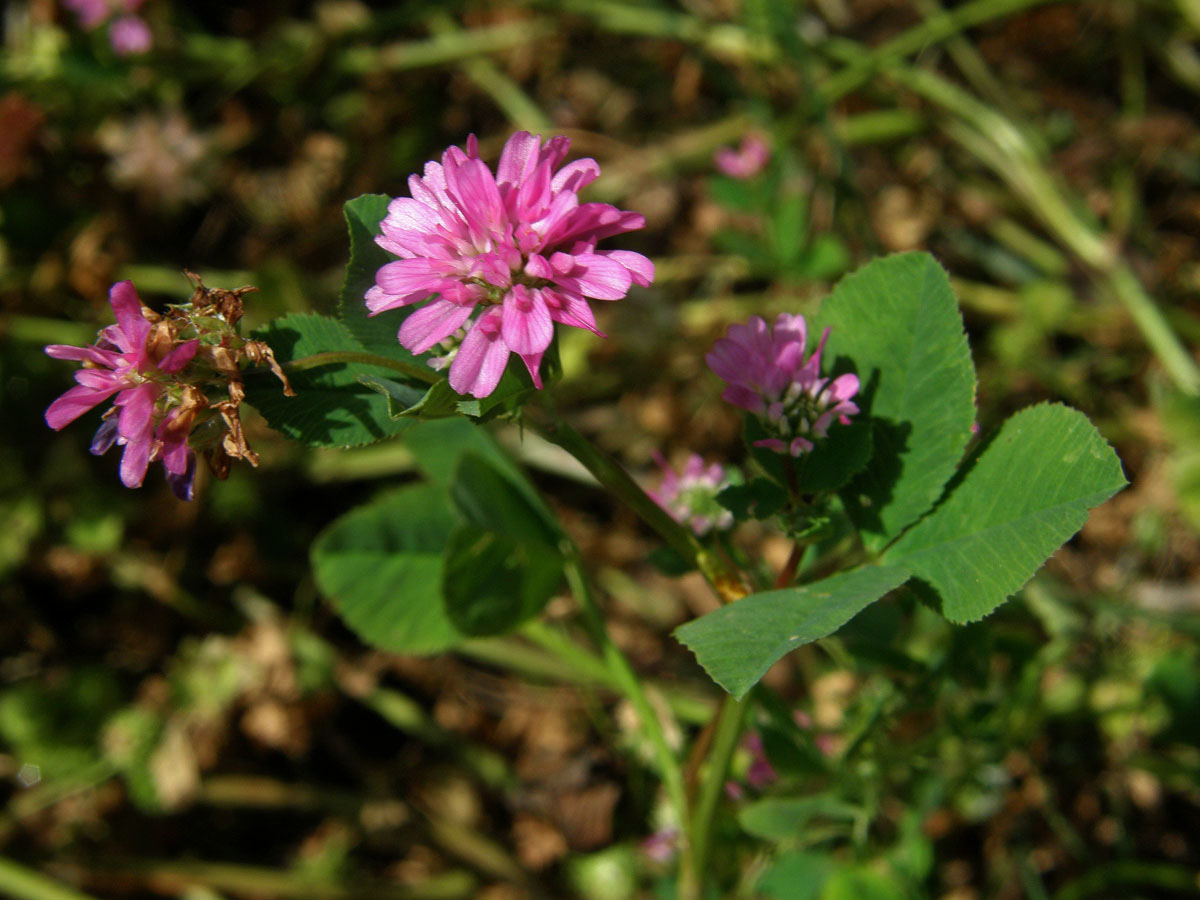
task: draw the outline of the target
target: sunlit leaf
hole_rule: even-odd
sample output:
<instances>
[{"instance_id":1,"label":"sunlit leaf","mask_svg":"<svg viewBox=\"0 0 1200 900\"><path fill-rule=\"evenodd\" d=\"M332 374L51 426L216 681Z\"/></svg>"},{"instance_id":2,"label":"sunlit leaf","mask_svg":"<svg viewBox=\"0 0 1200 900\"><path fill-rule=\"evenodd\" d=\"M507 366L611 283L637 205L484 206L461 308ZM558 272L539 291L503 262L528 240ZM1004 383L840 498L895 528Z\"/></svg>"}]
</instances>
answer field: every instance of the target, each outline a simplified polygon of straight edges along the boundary
<instances>
[{"instance_id":1,"label":"sunlit leaf","mask_svg":"<svg viewBox=\"0 0 1200 900\"><path fill-rule=\"evenodd\" d=\"M359 446L399 434L409 426L409 420L391 418L388 397L360 382L363 376L395 378L396 373L387 368L355 362L335 362L315 367L289 371L289 379L296 393L293 398L284 395L277 380L269 373L257 372L246 378L248 401L261 412L271 426L291 438L310 446L333 447ZM283 317L254 332L253 337L266 341L282 364L318 354L336 352L363 352L363 348L339 321L323 316L302 314Z\"/></svg>"},{"instance_id":2,"label":"sunlit leaf","mask_svg":"<svg viewBox=\"0 0 1200 900\"><path fill-rule=\"evenodd\" d=\"M856 401L873 422L873 452L868 466L841 492L848 512L863 533L868 546L881 548L933 505L957 466L967 442L974 419L975 376L959 309L945 272L929 254L911 253L877 259L842 280L823 304L814 327L832 327L825 353L826 366L856 371L863 386Z\"/></svg>"},{"instance_id":3,"label":"sunlit leaf","mask_svg":"<svg viewBox=\"0 0 1200 900\"><path fill-rule=\"evenodd\" d=\"M941 597L943 613L952 621L963 622L983 617L1020 588L1065 541L1083 526L1090 509L1104 502L1126 484L1119 458L1082 413L1058 404L1041 404L1011 416L944 502L930 515L907 533L887 553L887 562L907 568L932 586Z\"/></svg>"},{"instance_id":4,"label":"sunlit leaf","mask_svg":"<svg viewBox=\"0 0 1200 900\"><path fill-rule=\"evenodd\" d=\"M442 487L426 483L389 493L340 517L320 534L311 551L317 584L345 621L367 644L390 651L406 653L432 653L452 646L463 636L446 615L442 591L445 548L461 522Z\"/></svg>"},{"instance_id":5,"label":"sunlit leaf","mask_svg":"<svg viewBox=\"0 0 1200 900\"><path fill-rule=\"evenodd\" d=\"M868 566L812 584L750 595L675 629L677 638L692 650L711 678L737 698L743 697L777 660L795 648L832 634L864 608L904 582L910 576L901 568Z\"/></svg>"}]
</instances>

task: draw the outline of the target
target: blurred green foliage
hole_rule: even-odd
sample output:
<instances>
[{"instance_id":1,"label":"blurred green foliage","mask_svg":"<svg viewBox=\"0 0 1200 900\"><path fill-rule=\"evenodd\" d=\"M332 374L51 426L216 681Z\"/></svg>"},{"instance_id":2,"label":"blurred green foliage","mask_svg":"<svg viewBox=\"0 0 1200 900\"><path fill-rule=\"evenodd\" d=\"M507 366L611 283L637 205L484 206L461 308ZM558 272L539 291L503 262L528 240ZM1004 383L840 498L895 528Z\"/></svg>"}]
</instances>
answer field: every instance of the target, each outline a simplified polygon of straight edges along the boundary
<instances>
[{"instance_id":1,"label":"blurred green foliage","mask_svg":"<svg viewBox=\"0 0 1200 900\"><path fill-rule=\"evenodd\" d=\"M108 286L129 276L154 306L187 297L186 266L222 288L250 283L249 330L287 313L334 314L348 256L342 203L363 193L401 194L408 174L475 131L489 160L516 127L563 131L604 169L590 196L644 212L649 226L626 245L656 258L657 285L601 312L607 340L564 340L560 410L638 473L656 449L736 454L739 425L701 359L728 321L812 310L835 276L879 252L926 248L953 274L979 370L978 418L986 430L1029 402L1060 399L1084 410L1118 449L1132 484L1012 602L980 625L954 630L912 595L879 604L768 675L754 723L777 780L749 786L750 752L741 750L719 820L716 861L729 896L784 898L1153 898L1195 895L1200 856L1200 664L1198 415L1178 349L1200 341L1198 19L1190 2L939 3L643 2L186 4L146 0L154 48L125 58L57 2L30 0L6 5L0 61L0 487L0 796L0 893L35 884L8 865L63 874L103 898L673 896L669 868L639 850L649 833L668 826L638 746L584 648L554 653L572 627L555 599L542 627L469 645L457 657L380 659L338 623L309 572L309 547L346 508L414 480L413 451L395 441L352 452L304 451L255 421L248 427L263 464L202 485L196 504L177 504L157 477L136 493L119 486L115 460L87 454L95 414L57 435L40 418L71 376L42 346L87 343L106 322ZM665 634L694 610L695 595L649 572L647 538L534 442L503 431L607 585L625 585L653 617L614 601L611 620L678 728L693 734L716 702L691 660ZM770 136L776 154L756 181L713 175L712 154L754 128ZM747 527L737 551L763 552L760 534Z\"/></svg>"}]
</instances>

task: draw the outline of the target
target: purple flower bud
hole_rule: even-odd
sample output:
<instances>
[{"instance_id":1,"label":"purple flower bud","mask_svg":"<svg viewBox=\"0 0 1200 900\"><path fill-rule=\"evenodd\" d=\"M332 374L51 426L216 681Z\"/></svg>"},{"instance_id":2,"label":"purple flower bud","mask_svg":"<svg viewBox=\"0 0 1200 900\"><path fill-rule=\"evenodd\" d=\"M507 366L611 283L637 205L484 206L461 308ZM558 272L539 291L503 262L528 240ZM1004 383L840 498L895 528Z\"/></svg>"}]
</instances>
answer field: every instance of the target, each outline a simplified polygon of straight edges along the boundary
<instances>
[{"instance_id":1,"label":"purple flower bud","mask_svg":"<svg viewBox=\"0 0 1200 900\"><path fill-rule=\"evenodd\" d=\"M705 358L711 369L728 384L722 395L727 402L757 414L770 436L754 444L796 457L813 449L815 440L823 439L834 421L844 424L860 409L851 400L858 393L859 381L855 374L844 374L834 379L823 378L820 374L821 355L829 333L827 328L809 358L804 357L807 335L804 316L782 313L772 329L761 317L753 316L747 323L731 325L725 337L718 340Z\"/></svg>"}]
</instances>

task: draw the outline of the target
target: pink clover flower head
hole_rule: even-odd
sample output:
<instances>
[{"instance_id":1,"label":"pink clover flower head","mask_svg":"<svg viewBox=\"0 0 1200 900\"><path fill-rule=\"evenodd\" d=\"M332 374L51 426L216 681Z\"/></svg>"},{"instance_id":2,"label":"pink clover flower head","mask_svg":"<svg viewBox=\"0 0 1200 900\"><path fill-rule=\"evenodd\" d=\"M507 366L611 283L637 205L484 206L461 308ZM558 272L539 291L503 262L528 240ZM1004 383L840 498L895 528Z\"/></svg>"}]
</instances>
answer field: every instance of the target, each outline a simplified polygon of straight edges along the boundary
<instances>
[{"instance_id":1,"label":"pink clover flower head","mask_svg":"<svg viewBox=\"0 0 1200 900\"><path fill-rule=\"evenodd\" d=\"M730 148L721 148L715 152L713 162L718 171L733 178L744 180L751 178L761 172L770 160L771 152L769 145L760 135L751 133L745 136L737 150Z\"/></svg>"},{"instance_id":2,"label":"pink clover flower head","mask_svg":"<svg viewBox=\"0 0 1200 900\"><path fill-rule=\"evenodd\" d=\"M718 340L705 358L711 369L728 384L721 395L728 402L754 413L762 422L770 437L754 442L755 446L764 447L796 457L814 448L816 440L823 439L834 422L849 424L849 417L860 411L852 399L859 390L859 378L849 372L831 380L820 376L820 358L830 330L825 330L816 349L805 359L807 330L804 316L782 313L771 328L761 317L753 316L747 323L730 325L724 338Z\"/></svg>"},{"instance_id":3,"label":"pink clover flower head","mask_svg":"<svg viewBox=\"0 0 1200 900\"><path fill-rule=\"evenodd\" d=\"M141 487L151 461L162 460L177 495L190 500L196 458L186 443L192 417L180 409L163 412L170 399L168 388L176 374L192 361L200 344L196 339L165 348L153 336L154 327L146 316L131 281L116 283L108 295L117 323L102 330L94 346L49 345L44 351L53 358L79 361L84 365L75 375L76 385L53 402L44 414L47 424L57 431L111 397L114 405L107 411L91 445L91 453L101 455L116 444L124 447L120 468L121 481L129 488Z\"/></svg>"},{"instance_id":4,"label":"pink clover flower head","mask_svg":"<svg viewBox=\"0 0 1200 900\"><path fill-rule=\"evenodd\" d=\"M115 53L119 56L127 56L145 53L152 47L153 39L149 26L141 17L134 15L125 15L113 21L109 27L109 39Z\"/></svg>"},{"instance_id":5,"label":"pink clover flower head","mask_svg":"<svg viewBox=\"0 0 1200 900\"><path fill-rule=\"evenodd\" d=\"M718 503L716 497L730 482L722 466L715 463L706 467L700 455L691 454L682 471L677 473L657 450L654 454L655 461L663 471L663 478L658 490L648 492L649 496L678 522L689 525L698 537L714 529L725 530L733 526L733 514Z\"/></svg>"},{"instance_id":6,"label":"pink clover flower head","mask_svg":"<svg viewBox=\"0 0 1200 900\"><path fill-rule=\"evenodd\" d=\"M577 193L600 174L594 159L580 159L563 165L570 142L560 135L542 143L540 136L519 131L504 146L495 173L479 157L475 136L468 137L466 151L454 146L409 179L410 196L392 199L376 243L399 258L382 266L364 298L371 314L424 302L404 322L397 335L400 343L415 354L425 353L448 341L457 346L438 352L440 369L449 356L449 383L457 392L481 398L493 393L513 352L522 359L537 389L542 387L539 365L554 336L555 322L600 334L588 300L622 300L632 285L649 286L655 267L647 257L632 251L597 249L601 239L644 227L644 217L600 202L580 203Z\"/></svg>"}]
</instances>

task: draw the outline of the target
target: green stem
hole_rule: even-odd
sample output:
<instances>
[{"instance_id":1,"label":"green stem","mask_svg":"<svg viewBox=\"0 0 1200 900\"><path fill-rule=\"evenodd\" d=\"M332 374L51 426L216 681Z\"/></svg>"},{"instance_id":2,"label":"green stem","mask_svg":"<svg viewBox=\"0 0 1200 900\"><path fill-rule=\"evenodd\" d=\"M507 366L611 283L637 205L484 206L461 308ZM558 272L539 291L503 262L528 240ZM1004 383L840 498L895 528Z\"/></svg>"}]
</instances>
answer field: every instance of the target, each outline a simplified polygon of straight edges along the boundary
<instances>
[{"instance_id":1,"label":"green stem","mask_svg":"<svg viewBox=\"0 0 1200 900\"><path fill-rule=\"evenodd\" d=\"M695 881L689 888L695 891L693 897L683 896L681 900L697 900L702 897L709 864L713 826L716 810L725 784L730 763L741 733L749 700L748 696L736 701L726 697L719 715L706 770L701 781L695 806L692 812L688 843L692 852L692 870Z\"/></svg>"},{"instance_id":2,"label":"green stem","mask_svg":"<svg viewBox=\"0 0 1200 900\"><path fill-rule=\"evenodd\" d=\"M15 900L95 900L95 898L75 890L34 870L22 866L8 859L0 858L0 894L11 897Z\"/></svg>"},{"instance_id":3,"label":"green stem","mask_svg":"<svg viewBox=\"0 0 1200 900\"><path fill-rule=\"evenodd\" d=\"M740 576L721 556L704 547L690 530L677 522L639 487L617 462L597 448L572 427L561 420L549 420L544 412L526 405L524 422L546 440L561 447L583 464L604 487L619 498L653 529L677 552L696 565L724 602L732 602L748 593Z\"/></svg>"},{"instance_id":4,"label":"green stem","mask_svg":"<svg viewBox=\"0 0 1200 900\"><path fill-rule=\"evenodd\" d=\"M678 758L667 742L666 734L658 714L648 698L636 673L623 653L609 636L603 615L587 583L578 554L574 547L565 547L564 551L568 584L581 610L585 625L600 650L602 658L612 677L613 682L635 709L643 732L653 748L658 772L682 833L687 834L688 810L687 799L682 767Z\"/></svg>"},{"instance_id":5,"label":"green stem","mask_svg":"<svg viewBox=\"0 0 1200 900\"><path fill-rule=\"evenodd\" d=\"M355 364L369 365L394 371L428 384L433 384L441 380L442 376L427 367L362 351L326 351L284 363L282 367L287 372L301 371L332 365Z\"/></svg>"}]
</instances>

